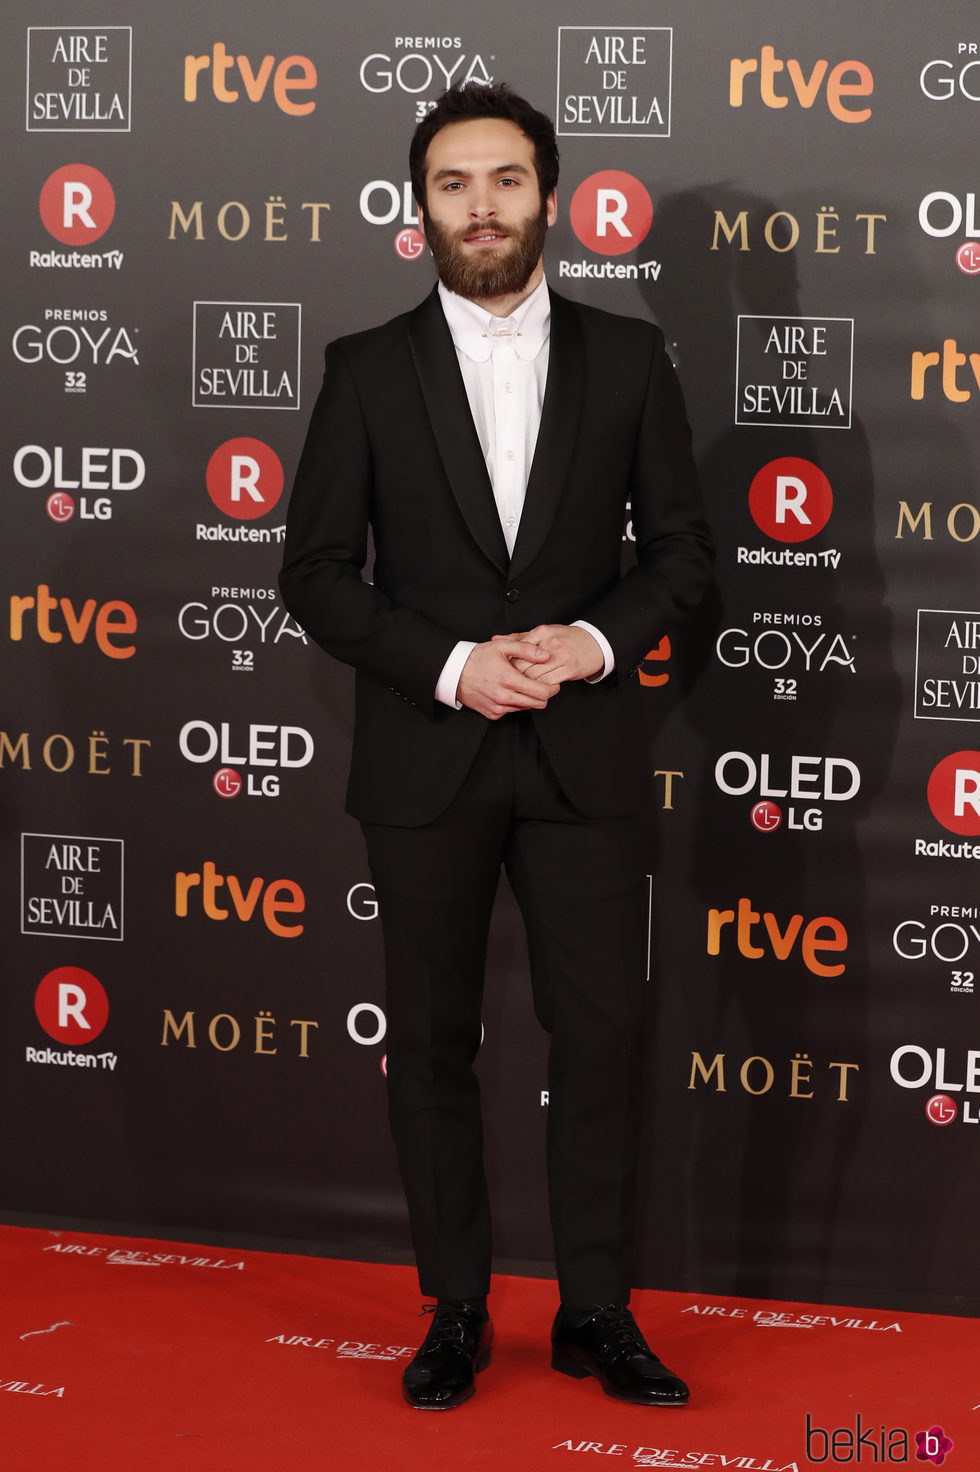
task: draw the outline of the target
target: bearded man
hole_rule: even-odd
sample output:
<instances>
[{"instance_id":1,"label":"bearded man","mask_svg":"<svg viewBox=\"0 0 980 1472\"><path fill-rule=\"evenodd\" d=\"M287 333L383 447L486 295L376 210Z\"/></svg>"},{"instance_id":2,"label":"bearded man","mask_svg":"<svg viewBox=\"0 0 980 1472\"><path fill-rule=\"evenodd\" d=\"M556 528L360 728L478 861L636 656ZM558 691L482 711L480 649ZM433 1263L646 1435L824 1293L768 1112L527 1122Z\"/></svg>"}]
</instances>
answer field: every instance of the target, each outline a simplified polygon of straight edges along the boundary
<instances>
[{"instance_id":1,"label":"bearded man","mask_svg":"<svg viewBox=\"0 0 980 1472\"><path fill-rule=\"evenodd\" d=\"M403 1376L404 1398L417 1409L447 1409L466 1401L491 1354L491 1235L475 1057L479 1046L486 938L500 873L505 868L526 924L535 1012L550 1036L547 1171L560 1304L552 1331L552 1367L575 1378L593 1374L610 1396L646 1405L684 1405L689 1390L649 1349L628 1309L648 916L644 833L651 783L634 678L639 662L699 599L710 569L710 537L702 514L681 392L658 328L566 301L545 284L542 251L555 216L558 155L551 121L503 85L451 88L417 127L409 150L413 193L440 281L422 305L389 323L332 343L290 502L281 587L286 605L318 645L356 669L356 713L347 808L363 825L385 942L389 1109L423 1293L434 1300L429 1334ZM628 504L636 537L636 565L622 573L621 546ZM376 552L371 583L363 578L370 527Z\"/></svg>"}]
</instances>

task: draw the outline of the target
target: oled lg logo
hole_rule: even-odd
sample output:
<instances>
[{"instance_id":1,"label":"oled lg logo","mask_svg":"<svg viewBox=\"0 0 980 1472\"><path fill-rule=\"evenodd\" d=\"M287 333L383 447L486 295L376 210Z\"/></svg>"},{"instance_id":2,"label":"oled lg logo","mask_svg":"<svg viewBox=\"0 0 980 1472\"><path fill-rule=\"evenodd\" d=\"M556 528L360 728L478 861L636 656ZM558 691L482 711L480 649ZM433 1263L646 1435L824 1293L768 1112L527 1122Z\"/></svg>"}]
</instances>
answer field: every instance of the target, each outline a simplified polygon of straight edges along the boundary
<instances>
[{"instance_id":1,"label":"oled lg logo","mask_svg":"<svg viewBox=\"0 0 980 1472\"><path fill-rule=\"evenodd\" d=\"M653 201L645 186L633 175L614 169L601 171L587 177L574 192L570 206L570 222L575 235L589 251L609 257L623 255L638 248L648 236L653 220ZM659 279L662 264L656 261L617 263L608 260L602 264L560 260L559 277L599 279Z\"/></svg>"},{"instance_id":2,"label":"oled lg logo","mask_svg":"<svg viewBox=\"0 0 980 1472\"><path fill-rule=\"evenodd\" d=\"M938 1047L933 1050L914 1044L906 1044L895 1049L890 1059L890 1075L894 1084L908 1091L929 1088L932 1092L925 1106L927 1117L934 1124L944 1125L952 1123L958 1114L963 1124L980 1124L980 1103L963 1096L961 1109L955 1096L980 1095L980 1049L966 1049L962 1065L958 1067L948 1061L946 1047Z\"/></svg>"},{"instance_id":3,"label":"oled lg logo","mask_svg":"<svg viewBox=\"0 0 980 1472\"><path fill-rule=\"evenodd\" d=\"M144 483L146 471L145 461L137 451L121 448L83 447L76 453L67 452L63 446L48 447L32 444L19 447L13 458L13 472L17 483L26 489L47 491L45 508L49 517L57 523L67 522L78 511L80 520L103 522L111 519L113 506L109 496L103 494L81 495L77 501L71 493L79 490L89 493L128 491L137 489Z\"/></svg>"},{"instance_id":4,"label":"oled lg logo","mask_svg":"<svg viewBox=\"0 0 980 1472\"><path fill-rule=\"evenodd\" d=\"M250 437L238 437L225 442L216 449L209 460L205 478L208 494L215 506L227 516L239 521L252 521L268 514L280 500L284 485L284 470L278 457L268 444ZM198 523L196 527L196 541L249 542L282 540L285 528L260 529L241 527L236 528Z\"/></svg>"},{"instance_id":5,"label":"oled lg logo","mask_svg":"<svg viewBox=\"0 0 980 1472\"><path fill-rule=\"evenodd\" d=\"M946 191L934 191L921 199L918 215L920 229L930 237L944 239L963 232L967 238L956 249L954 259L957 266L965 274L971 276L980 274L980 248L975 243L980 236L976 215L976 193L968 192L962 201L957 195Z\"/></svg>"},{"instance_id":6,"label":"oled lg logo","mask_svg":"<svg viewBox=\"0 0 980 1472\"><path fill-rule=\"evenodd\" d=\"M223 798L236 797L244 788L248 796L277 797L280 791L280 772L303 768L311 763L314 752L313 738L303 727L251 724L245 733L232 737L230 723L222 722L218 727L204 720L193 720L183 724L178 737L179 750L186 761L205 765L217 761L222 764L212 778L212 789Z\"/></svg>"},{"instance_id":7,"label":"oled lg logo","mask_svg":"<svg viewBox=\"0 0 980 1472\"><path fill-rule=\"evenodd\" d=\"M109 1003L105 989L92 973L76 966L62 966L48 973L37 987L34 1004L37 1020L49 1037L68 1046L64 1051L26 1047L26 1062L84 1068L114 1069L118 1058L112 1053L92 1054L73 1051L91 1043L102 1033L108 1021Z\"/></svg>"},{"instance_id":8,"label":"oled lg logo","mask_svg":"<svg viewBox=\"0 0 980 1472\"><path fill-rule=\"evenodd\" d=\"M788 768L778 772L775 758L764 752L757 759L745 752L729 751L720 756L715 765L715 782L720 791L729 797L745 797L758 794L758 799L752 807L750 815L753 826L760 832L773 832L782 824L783 812L771 799L778 798L801 804L800 808L790 805L787 811L787 829L817 831L823 828L823 809L813 803L846 802L856 796L861 784L861 773L856 764L847 758L793 755L789 760Z\"/></svg>"}]
</instances>

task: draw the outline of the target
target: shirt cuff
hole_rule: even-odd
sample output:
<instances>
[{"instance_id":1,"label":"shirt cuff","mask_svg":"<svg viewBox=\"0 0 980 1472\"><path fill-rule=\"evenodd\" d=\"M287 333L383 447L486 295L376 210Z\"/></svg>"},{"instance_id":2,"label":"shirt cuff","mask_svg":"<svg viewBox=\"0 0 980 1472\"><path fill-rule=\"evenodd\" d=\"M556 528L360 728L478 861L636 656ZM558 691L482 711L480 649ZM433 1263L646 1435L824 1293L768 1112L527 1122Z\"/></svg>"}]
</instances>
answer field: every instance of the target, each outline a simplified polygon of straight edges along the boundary
<instances>
[{"instance_id":1,"label":"shirt cuff","mask_svg":"<svg viewBox=\"0 0 980 1472\"><path fill-rule=\"evenodd\" d=\"M586 679L586 683L594 684L598 683L612 672L615 667L615 660L612 648L608 641L598 628L584 620L576 620L571 627L581 627L591 634L598 644L603 655L604 663L603 670Z\"/></svg>"},{"instance_id":2,"label":"shirt cuff","mask_svg":"<svg viewBox=\"0 0 980 1472\"><path fill-rule=\"evenodd\" d=\"M469 655L476 646L474 641L459 641L455 646L444 666L437 682L435 690L435 697L437 701L457 710L462 708L462 704L457 698L457 690L463 667Z\"/></svg>"}]
</instances>

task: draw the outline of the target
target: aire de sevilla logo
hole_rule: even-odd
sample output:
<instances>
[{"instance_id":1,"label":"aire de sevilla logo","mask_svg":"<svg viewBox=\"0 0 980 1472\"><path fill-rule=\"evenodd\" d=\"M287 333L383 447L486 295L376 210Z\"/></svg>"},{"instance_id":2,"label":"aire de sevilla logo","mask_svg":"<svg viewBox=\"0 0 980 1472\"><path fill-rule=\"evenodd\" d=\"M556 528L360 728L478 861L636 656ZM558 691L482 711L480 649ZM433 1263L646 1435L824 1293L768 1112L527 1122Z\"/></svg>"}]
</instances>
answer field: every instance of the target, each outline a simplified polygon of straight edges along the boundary
<instances>
[{"instance_id":1,"label":"aire de sevilla logo","mask_svg":"<svg viewBox=\"0 0 980 1472\"><path fill-rule=\"evenodd\" d=\"M62 966L50 972L42 979L35 993L35 1011L38 1021L46 1033L56 1041L74 1046L85 1045L99 1036L108 1021L109 1005L105 989L92 973L76 966Z\"/></svg>"},{"instance_id":2,"label":"aire de sevilla logo","mask_svg":"<svg viewBox=\"0 0 980 1472\"><path fill-rule=\"evenodd\" d=\"M965 836L980 835L980 751L960 751L946 757L936 765L928 781L927 796L930 808L937 821L950 831Z\"/></svg>"},{"instance_id":3,"label":"aire de sevilla logo","mask_svg":"<svg viewBox=\"0 0 980 1472\"><path fill-rule=\"evenodd\" d=\"M570 205L570 223L579 241L593 252L608 256L621 255L640 246L649 234L653 217L653 202L645 186L631 174L618 170L603 170L587 177L576 189Z\"/></svg>"},{"instance_id":4,"label":"aire de sevilla logo","mask_svg":"<svg viewBox=\"0 0 980 1472\"><path fill-rule=\"evenodd\" d=\"M49 176L40 192L39 207L41 219L48 233L61 243L74 246L83 246L97 240L106 233L113 220L115 212L115 196L110 182L99 170L84 164L64 165Z\"/></svg>"},{"instance_id":5,"label":"aire de sevilla logo","mask_svg":"<svg viewBox=\"0 0 980 1472\"><path fill-rule=\"evenodd\" d=\"M809 540L826 526L833 508L833 492L827 476L811 461L798 457L782 457L766 464L755 475L749 490L749 509L755 523L766 536L784 543L795 543Z\"/></svg>"},{"instance_id":6,"label":"aire de sevilla logo","mask_svg":"<svg viewBox=\"0 0 980 1472\"><path fill-rule=\"evenodd\" d=\"M264 515L274 507L281 497L284 485L284 471L278 456L266 443L252 437L237 437L220 444L211 456L206 471L206 484L209 496L216 507L227 515L240 520L252 520Z\"/></svg>"}]
</instances>

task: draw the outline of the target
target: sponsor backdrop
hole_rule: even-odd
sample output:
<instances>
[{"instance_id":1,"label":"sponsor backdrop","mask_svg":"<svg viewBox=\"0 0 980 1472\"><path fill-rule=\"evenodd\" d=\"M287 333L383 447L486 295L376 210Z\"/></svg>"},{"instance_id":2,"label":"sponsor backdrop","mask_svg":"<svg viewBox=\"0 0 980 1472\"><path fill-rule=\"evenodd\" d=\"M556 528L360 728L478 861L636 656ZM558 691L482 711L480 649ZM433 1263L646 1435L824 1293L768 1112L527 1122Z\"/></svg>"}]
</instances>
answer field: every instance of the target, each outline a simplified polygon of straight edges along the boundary
<instances>
[{"instance_id":1,"label":"sponsor backdrop","mask_svg":"<svg viewBox=\"0 0 980 1472\"><path fill-rule=\"evenodd\" d=\"M352 714L350 673L320 654L281 605L276 585L286 501L328 340L407 309L433 280L406 182L409 133L448 81L506 79L556 116L562 157L560 216L547 247L550 283L575 298L662 324L685 388L719 553L716 588L689 629L652 647L641 668L658 836L651 863L650 1032L637 1281L652 1287L964 1311L980 1306L973 1240L980 1133L980 594L979 590L980 221L974 141L980 110L980 29L974 4L843 6L568 0L482 9L365 0L349 13L301 4L15 4L3 17L5 183L2 653L2 1204L8 1214L312 1244L348 1257L404 1253L408 1234L384 1114L385 1021L378 914L358 827L341 812ZM517 910L503 893L492 933L482 1061L498 1253L515 1262L549 1261L544 1187L545 1043L532 1017Z\"/></svg>"}]
</instances>

